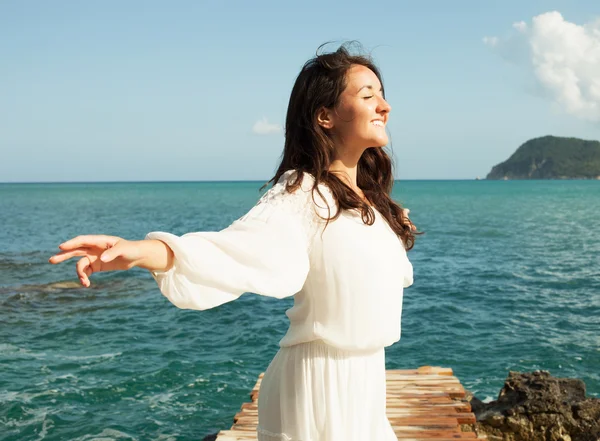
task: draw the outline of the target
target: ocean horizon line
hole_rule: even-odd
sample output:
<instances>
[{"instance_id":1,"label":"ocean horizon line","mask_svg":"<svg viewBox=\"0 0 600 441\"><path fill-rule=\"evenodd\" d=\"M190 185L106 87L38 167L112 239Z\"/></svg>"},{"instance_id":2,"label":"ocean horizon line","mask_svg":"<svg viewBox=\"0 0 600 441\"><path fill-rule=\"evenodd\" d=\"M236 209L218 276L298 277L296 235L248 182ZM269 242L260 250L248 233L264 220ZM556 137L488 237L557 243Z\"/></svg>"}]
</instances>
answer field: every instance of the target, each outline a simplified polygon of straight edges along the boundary
<instances>
[{"instance_id":1,"label":"ocean horizon line","mask_svg":"<svg viewBox=\"0 0 600 441\"><path fill-rule=\"evenodd\" d=\"M150 183L248 183L252 182L261 183L265 183L269 180L160 180L154 181L148 180L140 181L138 181L6 181L0 182L0 185L27 184L119 184ZM394 182L399 181L468 181L487 180L484 178L476 179L478 178L413 178L411 179L394 179Z\"/></svg>"}]
</instances>

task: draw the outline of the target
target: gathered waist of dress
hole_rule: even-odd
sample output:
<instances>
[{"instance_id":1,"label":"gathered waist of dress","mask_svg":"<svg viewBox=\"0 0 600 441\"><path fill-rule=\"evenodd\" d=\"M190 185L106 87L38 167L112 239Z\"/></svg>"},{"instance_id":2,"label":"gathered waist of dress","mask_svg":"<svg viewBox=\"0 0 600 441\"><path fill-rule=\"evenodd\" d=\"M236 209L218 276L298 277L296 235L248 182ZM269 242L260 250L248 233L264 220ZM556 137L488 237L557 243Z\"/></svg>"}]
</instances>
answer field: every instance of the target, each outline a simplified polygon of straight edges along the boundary
<instances>
[{"instance_id":1,"label":"gathered waist of dress","mask_svg":"<svg viewBox=\"0 0 600 441\"><path fill-rule=\"evenodd\" d=\"M327 354L328 358L339 359L346 359L354 357L362 357L366 355L372 355L384 351L384 347L370 348L365 349L348 347L340 347L333 344L322 339L316 339L304 342L289 344L280 344L281 349L299 349L303 347L310 347L313 352L321 350Z\"/></svg>"},{"instance_id":2,"label":"gathered waist of dress","mask_svg":"<svg viewBox=\"0 0 600 441\"><path fill-rule=\"evenodd\" d=\"M307 322L303 323L290 323L288 330L279 343L280 347L290 347L298 344L312 342L317 340L322 341L329 346L348 352L359 354L371 354L391 345L400 339L400 331L399 326L394 329L371 328L371 330L361 329L357 332L340 331L332 327L328 328L322 324Z\"/></svg>"}]
</instances>

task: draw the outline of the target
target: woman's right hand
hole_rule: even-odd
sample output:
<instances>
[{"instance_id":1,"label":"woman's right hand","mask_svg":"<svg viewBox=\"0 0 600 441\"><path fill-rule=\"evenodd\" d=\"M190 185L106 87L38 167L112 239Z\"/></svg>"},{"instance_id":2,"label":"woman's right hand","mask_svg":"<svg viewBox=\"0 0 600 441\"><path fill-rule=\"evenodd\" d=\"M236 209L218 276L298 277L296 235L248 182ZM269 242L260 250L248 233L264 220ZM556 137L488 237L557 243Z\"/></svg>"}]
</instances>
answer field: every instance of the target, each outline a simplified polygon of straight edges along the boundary
<instances>
[{"instance_id":1,"label":"woman's right hand","mask_svg":"<svg viewBox=\"0 0 600 441\"><path fill-rule=\"evenodd\" d=\"M410 209L404 208L403 209L403 213L405 220L405 225L409 226L412 231L416 231L417 228L412 222L408 216Z\"/></svg>"},{"instance_id":2,"label":"woman's right hand","mask_svg":"<svg viewBox=\"0 0 600 441\"><path fill-rule=\"evenodd\" d=\"M82 235L71 239L59 245L60 252L50 257L49 262L54 265L75 257L81 257L76 265L77 274L82 285L87 288L91 285L89 277L94 273L105 271L127 270L134 267L142 258L142 251L138 241L129 241L120 237L103 235Z\"/></svg>"}]
</instances>

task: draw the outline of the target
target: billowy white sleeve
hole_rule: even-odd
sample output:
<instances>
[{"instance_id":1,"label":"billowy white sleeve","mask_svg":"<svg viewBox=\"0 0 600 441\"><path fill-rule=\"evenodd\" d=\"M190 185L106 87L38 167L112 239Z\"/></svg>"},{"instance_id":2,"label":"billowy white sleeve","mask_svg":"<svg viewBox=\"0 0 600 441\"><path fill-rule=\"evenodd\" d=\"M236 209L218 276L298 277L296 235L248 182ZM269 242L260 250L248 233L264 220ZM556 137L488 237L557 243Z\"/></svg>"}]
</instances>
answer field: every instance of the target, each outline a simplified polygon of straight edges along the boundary
<instances>
[{"instance_id":1,"label":"billowy white sleeve","mask_svg":"<svg viewBox=\"0 0 600 441\"><path fill-rule=\"evenodd\" d=\"M157 239L163 241L174 251L174 266L166 272L151 271L163 295L179 308L186 309L206 310L236 299L246 292L272 297L283 298L294 295L302 289L310 269L309 252L313 231L311 220L310 194L301 188L290 194L285 188L285 181L283 176L258 202L249 212L226 228L217 232L194 232L178 236L165 232L152 232L146 235L146 239Z\"/></svg>"}]
</instances>

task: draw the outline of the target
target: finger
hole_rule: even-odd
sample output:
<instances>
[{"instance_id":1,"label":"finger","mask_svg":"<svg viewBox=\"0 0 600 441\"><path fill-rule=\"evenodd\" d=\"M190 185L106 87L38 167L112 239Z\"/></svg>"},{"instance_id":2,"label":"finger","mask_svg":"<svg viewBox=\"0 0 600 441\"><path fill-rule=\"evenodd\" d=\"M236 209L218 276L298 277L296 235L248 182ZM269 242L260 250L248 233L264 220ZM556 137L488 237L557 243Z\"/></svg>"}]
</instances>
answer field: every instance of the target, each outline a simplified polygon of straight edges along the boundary
<instances>
[{"instance_id":1,"label":"finger","mask_svg":"<svg viewBox=\"0 0 600 441\"><path fill-rule=\"evenodd\" d=\"M91 263L88 256L83 257L77 262L76 269L77 274L83 286L88 287L90 286L90 282L89 277L92 274Z\"/></svg>"},{"instance_id":2,"label":"finger","mask_svg":"<svg viewBox=\"0 0 600 441\"><path fill-rule=\"evenodd\" d=\"M91 247L108 248L113 246L120 238L114 236L100 235L81 235L60 244L59 247L61 250L66 251L72 250L76 248L87 247Z\"/></svg>"},{"instance_id":3,"label":"finger","mask_svg":"<svg viewBox=\"0 0 600 441\"><path fill-rule=\"evenodd\" d=\"M120 257L122 253L121 247L117 245L112 247L105 251L101 254L100 259L103 263L107 263L112 261L118 257Z\"/></svg>"},{"instance_id":4,"label":"finger","mask_svg":"<svg viewBox=\"0 0 600 441\"><path fill-rule=\"evenodd\" d=\"M54 255L49 258L49 263L56 264L63 262L77 256L82 256L86 255L90 250L86 248L81 248L71 251L65 251L58 253Z\"/></svg>"}]
</instances>

